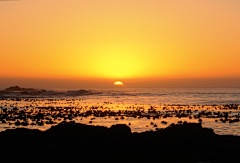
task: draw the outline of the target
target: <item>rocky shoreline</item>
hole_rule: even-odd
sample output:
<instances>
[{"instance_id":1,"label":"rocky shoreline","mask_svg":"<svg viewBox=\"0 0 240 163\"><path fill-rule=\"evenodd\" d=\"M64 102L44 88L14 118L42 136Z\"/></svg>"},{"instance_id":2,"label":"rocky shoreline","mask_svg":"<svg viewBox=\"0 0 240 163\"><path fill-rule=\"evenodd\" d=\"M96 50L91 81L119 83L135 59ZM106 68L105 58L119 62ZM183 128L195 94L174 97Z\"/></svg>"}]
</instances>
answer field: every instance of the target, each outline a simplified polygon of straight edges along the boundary
<instances>
[{"instance_id":1,"label":"rocky shoreline","mask_svg":"<svg viewBox=\"0 0 240 163\"><path fill-rule=\"evenodd\" d=\"M126 125L114 125L109 128L101 126L93 126L71 122L67 123L63 122L43 132L38 130L24 129L26 128L9 129L0 133L0 138L1 148L0 152L1 162L19 162L23 161L44 162L97 162L101 161L108 162L164 162L219 162L238 162L238 155L240 151L240 137L228 135L218 135L214 133L212 129L202 128L201 123L194 123L172 124L167 128L156 131L149 131L141 133L132 133L130 128Z\"/></svg>"}]
</instances>

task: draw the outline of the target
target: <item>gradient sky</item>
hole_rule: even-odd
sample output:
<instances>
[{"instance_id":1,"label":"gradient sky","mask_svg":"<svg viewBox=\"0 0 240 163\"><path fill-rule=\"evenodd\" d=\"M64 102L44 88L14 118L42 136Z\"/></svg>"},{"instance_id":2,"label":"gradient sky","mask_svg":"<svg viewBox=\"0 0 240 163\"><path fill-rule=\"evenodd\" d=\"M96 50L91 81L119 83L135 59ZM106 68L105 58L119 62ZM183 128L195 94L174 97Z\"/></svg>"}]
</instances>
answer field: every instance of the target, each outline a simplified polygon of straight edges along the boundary
<instances>
[{"instance_id":1,"label":"gradient sky","mask_svg":"<svg viewBox=\"0 0 240 163\"><path fill-rule=\"evenodd\" d=\"M240 1L236 0L130 0L73 0L69 1L63 0L30 0L8 1L0 1L0 56L1 60L0 79L0 89L13 85L50 88L55 87L61 88L82 87L105 87L112 86L115 81L119 80L129 87L206 87L240 87Z\"/></svg>"}]
</instances>

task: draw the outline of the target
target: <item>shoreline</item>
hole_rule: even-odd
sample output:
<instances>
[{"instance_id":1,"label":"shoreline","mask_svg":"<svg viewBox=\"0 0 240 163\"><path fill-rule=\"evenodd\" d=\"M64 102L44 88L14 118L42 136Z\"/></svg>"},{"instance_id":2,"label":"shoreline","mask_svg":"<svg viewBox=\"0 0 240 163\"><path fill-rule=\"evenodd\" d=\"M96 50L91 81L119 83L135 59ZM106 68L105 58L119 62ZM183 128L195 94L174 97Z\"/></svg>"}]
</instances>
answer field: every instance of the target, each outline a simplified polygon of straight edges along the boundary
<instances>
[{"instance_id":1,"label":"shoreline","mask_svg":"<svg viewBox=\"0 0 240 163\"><path fill-rule=\"evenodd\" d=\"M240 119L240 107L238 104L220 105L183 105L179 104L163 105L165 104L157 105L129 104L108 102L98 103L88 103L84 100L80 99L41 99L37 98L33 99L27 98L15 98L13 99L9 99L1 100L0 111L0 131L6 130L8 128L17 128L26 127L30 129L38 129L45 130L62 122L69 122L73 121L77 123L100 125L110 127L111 125L120 123L125 124L131 127L132 131L137 132L142 132L151 130L155 131L161 128L165 128L172 123L177 123L181 124L185 122L197 123L201 122L204 127L213 128L216 133L224 135L229 133L233 135L240 135L239 128L238 130Z\"/></svg>"}]
</instances>

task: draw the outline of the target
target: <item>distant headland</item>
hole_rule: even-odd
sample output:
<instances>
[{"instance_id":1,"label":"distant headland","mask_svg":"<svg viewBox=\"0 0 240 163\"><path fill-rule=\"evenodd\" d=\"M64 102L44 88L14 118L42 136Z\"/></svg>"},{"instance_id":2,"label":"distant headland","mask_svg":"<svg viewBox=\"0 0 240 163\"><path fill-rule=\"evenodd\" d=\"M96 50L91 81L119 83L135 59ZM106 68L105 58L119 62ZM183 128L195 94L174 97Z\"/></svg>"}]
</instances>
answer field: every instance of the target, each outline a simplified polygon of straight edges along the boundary
<instances>
[{"instance_id":1,"label":"distant headland","mask_svg":"<svg viewBox=\"0 0 240 163\"><path fill-rule=\"evenodd\" d=\"M33 96L41 97L58 96L78 96L87 95L96 94L96 92L92 92L87 90L82 89L78 90L70 90L65 92L61 91L55 91L42 89L26 88L22 88L18 86L12 86L5 89L6 90L1 90L0 93L0 97L13 97L17 96L28 97L35 97Z\"/></svg>"}]
</instances>

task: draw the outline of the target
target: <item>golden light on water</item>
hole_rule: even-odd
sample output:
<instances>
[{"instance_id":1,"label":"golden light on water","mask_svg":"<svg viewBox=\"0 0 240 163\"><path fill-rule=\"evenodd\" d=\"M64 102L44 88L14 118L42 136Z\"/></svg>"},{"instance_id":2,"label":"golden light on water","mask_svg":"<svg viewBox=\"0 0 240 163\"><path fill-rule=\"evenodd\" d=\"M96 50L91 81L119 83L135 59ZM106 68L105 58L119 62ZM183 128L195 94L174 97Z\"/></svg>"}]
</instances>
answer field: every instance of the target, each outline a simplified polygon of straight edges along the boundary
<instances>
[{"instance_id":1,"label":"golden light on water","mask_svg":"<svg viewBox=\"0 0 240 163\"><path fill-rule=\"evenodd\" d=\"M113 84L117 86L122 86L124 84L120 81L117 81Z\"/></svg>"}]
</instances>

